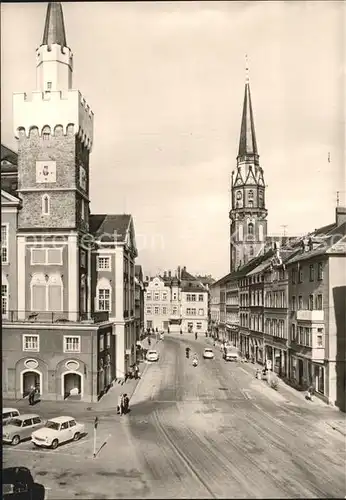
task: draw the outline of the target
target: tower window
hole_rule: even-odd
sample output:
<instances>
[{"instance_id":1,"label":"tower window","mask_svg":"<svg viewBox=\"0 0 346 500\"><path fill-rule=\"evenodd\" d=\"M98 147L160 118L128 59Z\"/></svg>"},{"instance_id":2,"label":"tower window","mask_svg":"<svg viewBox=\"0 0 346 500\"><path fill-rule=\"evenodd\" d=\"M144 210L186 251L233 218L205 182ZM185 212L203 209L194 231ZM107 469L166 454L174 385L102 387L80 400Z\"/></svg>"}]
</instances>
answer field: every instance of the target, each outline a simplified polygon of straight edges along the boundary
<instances>
[{"instance_id":1,"label":"tower window","mask_svg":"<svg viewBox=\"0 0 346 500\"><path fill-rule=\"evenodd\" d=\"M48 195L47 194L42 197L42 214L45 215L49 215L50 213L50 200Z\"/></svg>"},{"instance_id":2,"label":"tower window","mask_svg":"<svg viewBox=\"0 0 346 500\"><path fill-rule=\"evenodd\" d=\"M253 235L254 231L254 227L253 223L249 223L248 226L248 235Z\"/></svg>"},{"instance_id":3,"label":"tower window","mask_svg":"<svg viewBox=\"0 0 346 500\"><path fill-rule=\"evenodd\" d=\"M254 255L254 247L252 246L250 246L249 251L249 256L252 258Z\"/></svg>"},{"instance_id":4,"label":"tower window","mask_svg":"<svg viewBox=\"0 0 346 500\"><path fill-rule=\"evenodd\" d=\"M250 190L248 194L249 201L250 199L251 201L254 197L254 193L253 190Z\"/></svg>"}]
</instances>

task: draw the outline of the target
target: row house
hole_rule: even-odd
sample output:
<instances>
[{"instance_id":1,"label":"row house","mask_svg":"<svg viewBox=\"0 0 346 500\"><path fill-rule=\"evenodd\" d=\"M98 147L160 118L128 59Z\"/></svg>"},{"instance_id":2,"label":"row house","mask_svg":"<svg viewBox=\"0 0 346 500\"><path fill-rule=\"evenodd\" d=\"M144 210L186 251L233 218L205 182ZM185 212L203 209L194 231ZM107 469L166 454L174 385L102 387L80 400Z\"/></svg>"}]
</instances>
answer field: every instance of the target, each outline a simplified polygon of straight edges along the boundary
<instances>
[{"instance_id":1,"label":"row house","mask_svg":"<svg viewBox=\"0 0 346 500\"><path fill-rule=\"evenodd\" d=\"M159 331L176 332L184 332L189 333L193 331L207 332L209 320L209 288L189 273L187 272L186 267L181 268L179 265L173 277L171 271L165 271L162 276L157 276L151 279L147 278L145 284L146 288L145 299L145 328Z\"/></svg>"},{"instance_id":2,"label":"row house","mask_svg":"<svg viewBox=\"0 0 346 500\"><path fill-rule=\"evenodd\" d=\"M142 335L144 332L144 295L145 291L143 273L141 265L135 265L135 323L136 341L140 340Z\"/></svg>"},{"instance_id":3,"label":"row house","mask_svg":"<svg viewBox=\"0 0 346 500\"><path fill-rule=\"evenodd\" d=\"M225 298L226 302L226 340L235 346L239 345L238 344L239 316L239 293L238 282L236 278L230 275L226 280L226 294Z\"/></svg>"},{"instance_id":4,"label":"row house","mask_svg":"<svg viewBox=\"0 0 346 500\"><path fill-rule=\"evenodd\" d=\"M25 397L33 386L37 387L43 399L61 401L67 397L95 403L105 392L116 378L124 379L129 366L135 359L134 292L134 261L137 255L132 215L91 215L90 210L90 156L93 144L93 113L83 97L72 85L72 53L67 43L61 3L48 3L42 44L36 49L36 68L38 89L30 94L19 93L13 95L13 127L18 146L18 155L1 146L2 272L2 355L3 397L18 399Z\"/></svg>"},{"instance_id":5,"label":"row house","mask_svg":"<svg viewBox=\"0 0 346 500\"><path fill-rule=\"evenodd\" d=\"M262 344L258 341L263 339L257 334L257 345L253 336L251 336L251 326L254 320L254 313L253 308L258 306L252 306L250 301L253 290L250 286L252 286L252 277L248 276L249 273L259 265L267 257L266 253L265 255L261 255L253 259L240 269L235 276L238 281L239 291L239 324L238 345L243 355L247 357L254 356L255 350L256 347L260 349L262 348ZM258 311L256 311L256 316L258 316Z\"/></svg>"},{"instance_id":6,"label":"row house","mask_svg":"<svg viewBox=\"0 0 346 500\"><path fill-rule=\"evenodd\" d=\"M289 258L298 250L281 248L275 244L275 252L263 270L264 288L264 340L265 348L264 361L281 377L288 377L289 373L288 369L289 349L289 321L288 272L286 268L286 264Z\"/></svg>"},{"instance_id":7,"label":"row house","mask_svg":"<svg viewBox=\"0 0 346 500\"><path fill-rule=\"evenodd\" d=\"M346 209L342 207L336 207L336 223L315 231L303 239L300 251L287 264L289 275L289 293L290 309L289 318L290 340L290 378L301 387L306 387L312 383L321 397L345 411L346 378L345 373L345 357L346 347L345 343L346 269Z\"/></svg>"},{"instance_id":8,"label":"row house","mask_svg":"<svg viewBox=\"0 0 346 500\"><path fill-rule=\"evenodd\" d=\"M217 332L218 326L220 322L220 280L211 285L210 290L210 331L214 336Z\"/></svg>"},{"instance_id":9,"label":"row house","mask_svg":"<svg viewBox=\"0 0 346 500\"><path fill-rule=\"evenodd\" d=\"M208 301L209 295L208 290L205 285L198 281L197 280L189 281L184 280L181 285L181 299L182 321L182 331L189 333L195 332L199 333L203 332L204 334L208 329Z\"/></svg>"},{"instance_id":10,"label":"row house","mask_svg":"<svg viewBox=\"0 0 346 500\"><path fill-rule=\"evenodd\" d=\"M178 303L179 298L178 295L174 295L174 304L172 303L173 293L173 289L175 294L179 293L175 289L167 285L163 279L158 276L146 283L145 302L144 310L145 318L145 327L146 329L162 331L168 331L169 327L170 319L172 315L176 316L180 315L180 310Z\"/></svg>"}]
</instances>

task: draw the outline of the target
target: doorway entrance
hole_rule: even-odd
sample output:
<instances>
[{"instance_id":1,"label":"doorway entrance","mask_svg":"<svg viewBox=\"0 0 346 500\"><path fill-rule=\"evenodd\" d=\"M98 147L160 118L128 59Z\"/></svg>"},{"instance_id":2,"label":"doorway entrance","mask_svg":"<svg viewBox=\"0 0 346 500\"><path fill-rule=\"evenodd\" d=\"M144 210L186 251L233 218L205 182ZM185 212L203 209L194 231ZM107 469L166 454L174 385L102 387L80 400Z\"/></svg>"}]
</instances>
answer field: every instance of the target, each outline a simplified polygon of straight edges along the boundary
<instances>
[{"instance_id":1,"label":"doorway entrance","mask_svg":"<svg viewBox=\"0 0 346 500\"><path fill-rule=\"evenodd\" d=\"M32 390L33 389L37 389L39 394L41 394L41 375L39 372L28 370L30 371L23 372L22 375L22 390L23 398L24 398L29 395L29 394Z\"/></svg>"},{"instance_id":2,"label":"doorway entrance","mask_svg":"<svg viewBox=\"0 0 346 500\"><path fill-rule=\"evenodd\" d=\"M79 399L81 398L82 390L82 375L76 372L69 372L62 375L63 395L64 399L68 398Z\"/></svg>"}]
</instances>

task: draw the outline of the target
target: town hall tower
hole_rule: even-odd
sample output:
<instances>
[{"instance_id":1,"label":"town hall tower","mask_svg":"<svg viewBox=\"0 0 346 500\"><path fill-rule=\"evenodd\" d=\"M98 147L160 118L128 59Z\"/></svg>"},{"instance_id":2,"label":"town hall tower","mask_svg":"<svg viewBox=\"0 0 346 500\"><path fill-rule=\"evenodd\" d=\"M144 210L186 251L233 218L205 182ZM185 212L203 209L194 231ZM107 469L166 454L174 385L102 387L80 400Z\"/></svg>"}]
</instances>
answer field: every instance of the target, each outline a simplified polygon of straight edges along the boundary
<instances>
[{"instance_id":1,"label":"town hall tower","mask_svg":"<svg viewBox=\"0 0 346 500\"><path fill-rule=\"evenodd\" d=\"M22 207L19 214L18 227L18 307L23 315L25 310L68 311L70 321L90 310L90 252L81 248L79 241L89 231L89 157L93 141L93 114L80 92L72 88L73 56L67 44L62 7L59 2L49 2L47 9L42 41L36 52L36 90L30 94L16 93L13 97L13 117L14 133L18 141L18 194L22 201ZM45 273L47 266L51 272ZM29 288L32 293L24 293ZM61 245L56 244L60 238Z\"/></svg>"}]
</instances>

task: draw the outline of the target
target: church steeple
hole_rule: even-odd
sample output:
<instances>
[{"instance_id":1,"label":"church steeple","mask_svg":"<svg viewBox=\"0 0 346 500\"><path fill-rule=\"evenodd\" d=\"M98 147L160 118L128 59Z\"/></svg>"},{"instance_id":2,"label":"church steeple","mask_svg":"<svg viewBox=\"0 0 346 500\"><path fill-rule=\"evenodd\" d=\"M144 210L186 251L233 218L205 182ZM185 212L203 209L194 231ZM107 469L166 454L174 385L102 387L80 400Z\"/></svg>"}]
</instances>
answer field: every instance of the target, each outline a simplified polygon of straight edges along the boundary
<instances>
[{"instance_id":1,"label":"church steeple","mask_svg":"<svg viewBox=\"0 0 346 500\"><path fill-rule=\"evenodd\" d=\"M252 106L251 98L250 85L248 77L245 86L245 90L243 106L243 111L241 125L240 139L239 144L238 157L243 157L247 155L258 155L257 144L256 140L255 129Z\"/></svg>"},{"instance_id":2,"label":"church steeple","mask_svg":"<svg viewBox=\"0 0 346 500\"><path fill-rule=\"evenodd\" d=\"M63 47L67 47L65 30L63 14L62 7L60 2L49 2L47 7L46 18L42 42L41 45L48 45L57 44Z\"/></svg>"},{"instance_id":3,"label":"church steeple","mask_svg":"<svg viewBox=\"0 0 346 500\"><path fill-rule=\"evenodd\" d=\"M229 214L231 239L230 250L230 267L231 272L250 260L260 252L264 244L267 233L267 211L265 207L265 185L262 168L259 163L259 157L256 138L248 72L248 65L246 65L246 77L238 154L236 172L232 172L232 206Z\"/></svg>"},{"instance_id":4,"label":"church steeple","mask_svg":"<svg viewBox=\"0 0 346 500\"><path fill-rule=\"evenodd\" d=\"M65 27L62 6L60 2L49 2L47 8L43 36L41 46L36 50L37 82L37 90L46 91L64 91L72 88L73 56L71 50L67 47Z\"/></svg>"}]
</instances>

